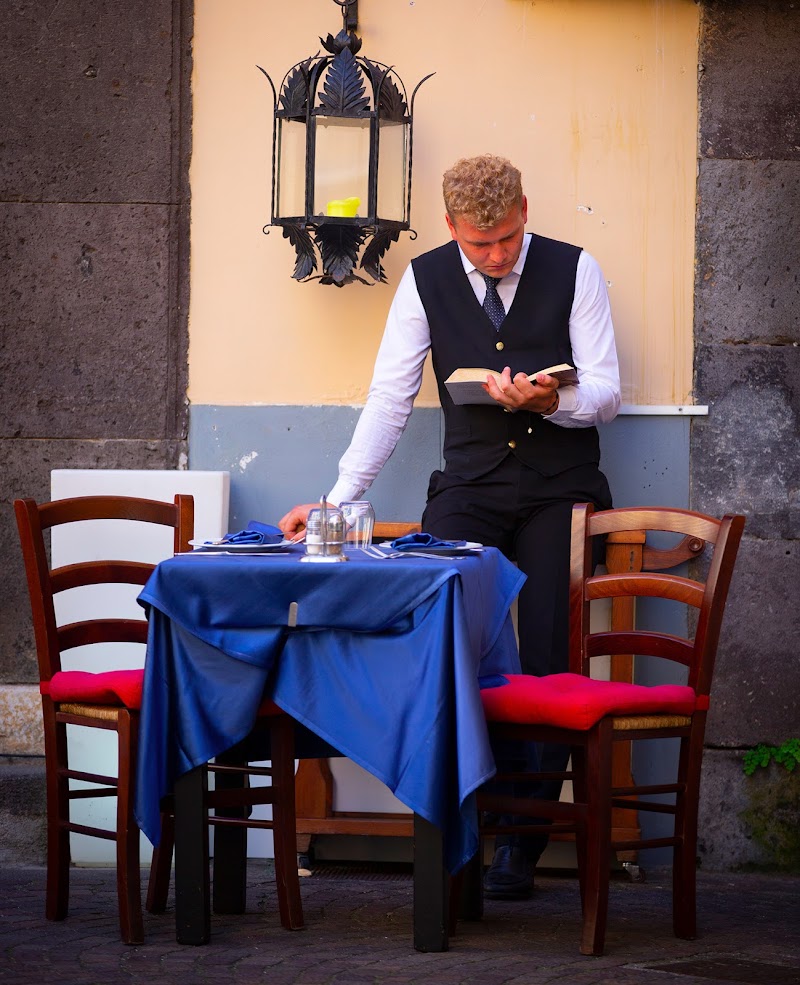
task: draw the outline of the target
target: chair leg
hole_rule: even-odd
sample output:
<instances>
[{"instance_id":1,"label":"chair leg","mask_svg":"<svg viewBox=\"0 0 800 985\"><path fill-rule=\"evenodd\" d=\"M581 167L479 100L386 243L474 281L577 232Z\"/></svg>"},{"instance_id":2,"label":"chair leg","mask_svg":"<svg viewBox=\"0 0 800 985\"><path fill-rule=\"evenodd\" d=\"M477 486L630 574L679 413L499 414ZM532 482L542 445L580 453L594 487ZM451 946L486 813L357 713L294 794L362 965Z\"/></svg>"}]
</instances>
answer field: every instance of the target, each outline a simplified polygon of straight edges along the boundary
<instances>
[{"instance_id":1,"label":"chair leg","mask_svg":"<svg viewBox=\"0 0 800 985\"><path fill-rule=\"evenodd\" d=\"M588 797L586 782L586 751L584 745L573 745L571 749L571 757L573 776L573 799L575 803L586 804ZM587 864L586 855L586 841L585 832L577 831L575 837L576 856L581 905L581 912L585 911L586 875Z\"/></svg>"},{"instance_id":2,"label":"chair leg","mask_svg":"<svg viewBox=\"0 0 800 985\"><path fill-rule=\"evenodd\" d=\"M281 922L284 929L297 930L304 928L302 904L297 866L294 753L294 721L287 716L280 715L271 720L270 727L272 778L275 799L272 805L276 884Z\"/></svg>"},{"instance_id":3,"label":"chair leg","mask_svg":"<svg viewBox=\"0 0 800 985\"><path fill-rule=\"evenodd\" d=\"M611 770L612 724L611 719L602 719L589 733L586 751L587 814L584 837L586 841L586 868L584 896L583 925L580 952L589 955L602 955L604 951L605 932L607 919L609 880L609 851L611 831Z\"/></svg>"},{"instance_id":4,"label":"chair leg","mask_svg":"<svg viewBox=\"0 0 800 985\"><path fill-rule=\"evenodd\" d=\"M219 825L214 827L214 852L212 898L213 912L221 914L240 914L245 912L246 906L247 872L247 828L238 826ZM241 790L249 785L249 778L246 773L214 772L213 779L215 790ZM252 809L244 807L214 808L217 816L240 819L246 819L250 814ZM245 768L247 763L241 752L235 753L229 751L216 757L217 763Z\"/></svg>"},{"instance_id":5,"label":"chair leg","mask_svg":"<svg viewBox=\"0 0 800 985\"><path fill-rule=\"evenodd\" d=\"M161 836L158 845L154 848L153 852L145 906L148 912L156 914L165 912L166 908L170 881L174 841L174 816L171 812L163 811L161 815Z\"/></svg>"},{"instance_id":6,"label":"chair leg","mask_svg":"<svg viewBox=\"0 0 800 985\"><path fill-rule=\"evenodd\" d=\"M457 921L461 919L471 921L480 920L483 915L482 878L483 873L482 854L482 842L479 842L478 851L450 881L449 906L448 905L449 921L448 931L450 936L455 935L457 930Z\"/></svg>"},{"instance_id":7,"label":"chair leg","mask_svg":"<svg viewBox=\"0 0 800 985\"><path fill-rule=\"evenodd\" d=\"M43 702L43 712L45 747L47 815L47 867L46 918L50 920L62 920L68 915L70 854L70 834L67 828L69 821L69 781L65 774L68 767L68 755L66 725L56 721L55 709L48 697Z\"/></svg>"},{"instance_id":8,"label":"chair leg","mask_svg":"<svg viewBox=\"0 0 800 985\"><path fill-rule=\"evenodd\" d=\"M128 944L144 943L141 898L140 871L140 832L134 816L134 787L136 771L136 752L138 737L138 716L120 708L117 722L118 744L117 831L116 843L117 867L117 882L120 928L123 941Z\"/></svg>"},{"instance_id":9,"label":"chair leg","mask_svg":"<svg viewBox=\"0 0 800 985\"><path fill-rule=\"evenodd\" d=\"M447 911L448 915L448 937L452 937L456 935L458 928L458 919L460 915L460 903L464 889L464 870L462 869L455 875L449 878Z\"/></svg>"},{"instance_id":10,"label":"chair leg","mask_svg":"<svg viewBox=\"0 0 800 985\"><path fill-rule=\"evenodd\" d=\"M479 849L463 869L462 889L459 901L458 918L471 921L480 920L483 916L483 892L482 888L483 874L483 841L479 840Z\"/></svg>"},{"instance_id":11,"label":"chair leg","mask_svg":"<svg viewBox=\"0 0 800 985\"><path fill-rule=\"evenodd\" d=\"M691 940L696 938L696 880L697 824L702 747L700 741L693 742L691 737L681 739L681 745L678 780L684 789L677 794L675 821L675 834L677 841L673 855L673 931L676 937Z\"/></svg>"}]
</instances>

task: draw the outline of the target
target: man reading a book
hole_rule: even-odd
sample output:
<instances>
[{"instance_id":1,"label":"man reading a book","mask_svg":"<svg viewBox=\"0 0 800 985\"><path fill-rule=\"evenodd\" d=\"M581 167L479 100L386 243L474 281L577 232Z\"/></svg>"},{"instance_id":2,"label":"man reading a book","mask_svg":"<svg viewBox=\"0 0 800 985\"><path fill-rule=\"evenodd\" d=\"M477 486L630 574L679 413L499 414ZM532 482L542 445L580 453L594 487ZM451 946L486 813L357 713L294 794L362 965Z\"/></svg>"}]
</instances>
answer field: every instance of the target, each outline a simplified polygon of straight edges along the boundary
<instances>
[{"instance_id":1,"label":"man reading a book","mask_svg":"<svg viewBox=\"0 0 800 985\"><path fill-rule=\"evenodd\" d=\"M518 600L520 655L523 672L538 675L563 672L568 669L568 574L572 504L590 501L602 510L612 506L608 483L600 469L597 424L610 422L619 410L620 390L614 335L605 281L597 262L581 248L526 232L527 206L518 169L502 157L486 155L459 161L444 174L443 191L450 242L413 260L400 282L389 313L367 402L339 467L339 478L328 497L332 503L361 498L390 456L404 428L421 383L424 359L430 349L445 421L444 469L431 474L422 528L438 537L467 540L498 547L528 575ZM547 839L531 837L499 844L484 884L488 896L522 899L530 894L532 868ZM488 375L484 389L492 403L455 405L443 382L459 367L485 367L500 373L499 381ZM577 368L578 384L560 385L555 376L527 374L563 363ZM279 524L288 535L300 531L313 503L293 508ZM541 766L547 771L565 769L566 749L545 747Z\"/></svg>"}]
</instances>

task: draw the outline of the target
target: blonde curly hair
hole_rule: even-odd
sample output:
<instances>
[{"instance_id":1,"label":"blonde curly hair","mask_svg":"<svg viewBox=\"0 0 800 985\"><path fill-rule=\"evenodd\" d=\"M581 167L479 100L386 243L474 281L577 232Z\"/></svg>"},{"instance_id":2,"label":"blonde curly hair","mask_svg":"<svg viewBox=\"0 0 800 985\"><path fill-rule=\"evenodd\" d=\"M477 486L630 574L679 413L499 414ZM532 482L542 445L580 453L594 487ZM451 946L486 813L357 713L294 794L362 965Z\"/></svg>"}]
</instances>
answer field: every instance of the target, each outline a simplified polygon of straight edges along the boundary
<instances>
[{"instance_id":1,"label":"blonde curly hair","mask_svg":"<svg viewBox=\"0 0 800 985\"><path fill-rule=\"evenodd\" d=\"M489 154L457 161L443 176L443 194L447 213L451 220L462 218L481 230L493 227L505 218L513 207L522 205L523 195L520 171L507 159Z\"/></svg>"}]
</instances>

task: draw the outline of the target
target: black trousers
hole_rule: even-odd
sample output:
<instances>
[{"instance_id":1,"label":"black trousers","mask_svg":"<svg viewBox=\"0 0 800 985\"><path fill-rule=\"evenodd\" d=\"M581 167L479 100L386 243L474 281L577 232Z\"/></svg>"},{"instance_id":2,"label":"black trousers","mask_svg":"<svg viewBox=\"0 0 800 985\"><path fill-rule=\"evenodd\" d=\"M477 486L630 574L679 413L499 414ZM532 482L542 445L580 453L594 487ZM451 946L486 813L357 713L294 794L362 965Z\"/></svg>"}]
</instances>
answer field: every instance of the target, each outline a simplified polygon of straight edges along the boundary
<instances>
[{"instance_id":1,"label":"black trousers","mask_svg":"<svg viewBox=\"0 0 800 985\"><path fill-rule=\"evenodd\" d=\"M468 480L439 471L433 473L429 482L428 500L422 521L422 529L443 538L470 540L497 547L528 576L519 596L518 619L522 672L539 676L567 671L568 665L568 595L571 513L573 505L580 502L591 502L601 509L611 508L611 496L606 478L596 465L582 465L553 476L542 476L509 453L502 463L484 476Z\"/></svg>"},{"instance_id":2,"label":"black trousers","mask_svg":"<svg viewBox=\"0 0 800 985\"><path fill-rule=\"evenodd\" d=\"M611 508L611 496L606 477L595 464L582 465L552 476L542 476L509 454L499 466L477 479L466 479L440 471L433 472L429 484L427 505L422 520L422 529L443 538L470 540L497 547L527 575L518 599L518 626L522 672L539 676L568 671L569 612L569 562L572 506L579 502L591 502L599 509ZM565 770L569 753L566 746L546 745L537 750L540 767L545 771L557 772ZM534 785L525 792L534 798L557 799L560 793L560 781ZM523 751L495 750L501 768L516 769ZM548 839L539 836L523 839L530 859L534 862L545 848ZM603 560L601 544L595 562Z\"/></svg>"}]
</instances>

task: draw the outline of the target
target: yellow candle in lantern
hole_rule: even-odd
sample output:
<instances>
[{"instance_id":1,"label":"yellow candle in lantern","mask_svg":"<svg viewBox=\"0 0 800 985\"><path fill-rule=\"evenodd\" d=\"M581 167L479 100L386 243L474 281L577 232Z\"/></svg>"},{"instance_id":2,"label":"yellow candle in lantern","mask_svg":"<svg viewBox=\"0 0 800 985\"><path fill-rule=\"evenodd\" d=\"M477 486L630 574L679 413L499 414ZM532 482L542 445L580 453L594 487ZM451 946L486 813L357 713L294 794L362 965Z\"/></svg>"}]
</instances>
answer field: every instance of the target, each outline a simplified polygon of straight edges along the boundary
<instances>
[{"instance_id":1,"label":"yellow candle in lantern","mask_svg":"<svg viewBox=\"0 0 800 985\"><path fill-rule=\"evenodd\" d=\"M337 217L356 217L361 200L357 197L351 197L341 200L332 200L327 203L327 215Z\"/></svg>"}]
</instances>

